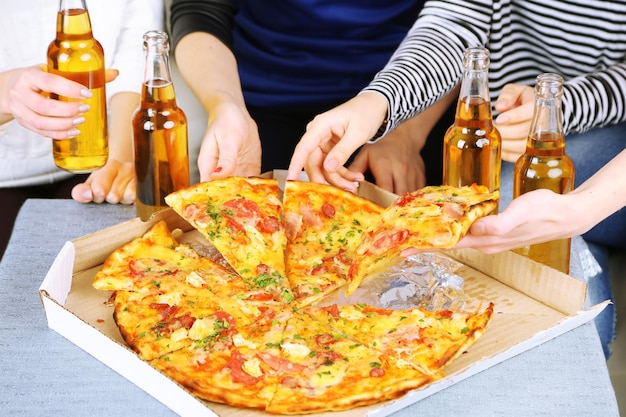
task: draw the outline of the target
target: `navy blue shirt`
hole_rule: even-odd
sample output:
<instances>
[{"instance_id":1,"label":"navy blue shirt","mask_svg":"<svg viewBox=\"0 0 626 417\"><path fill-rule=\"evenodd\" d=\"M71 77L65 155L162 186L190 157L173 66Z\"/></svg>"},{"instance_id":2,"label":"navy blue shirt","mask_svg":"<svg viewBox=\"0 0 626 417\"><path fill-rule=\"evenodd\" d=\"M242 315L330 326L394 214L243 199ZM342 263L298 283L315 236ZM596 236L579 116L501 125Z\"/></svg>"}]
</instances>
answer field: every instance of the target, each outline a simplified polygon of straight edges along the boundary
<instances>
[{"instance_id":1,"label":"navy blue shirt","mask_svg":"<svg viewBox=\"0 0 626 417\"><path fill-rule=\"evenodd\" d=\"M263 107L334 103L349 99L361 90L386 63L415 21L423 4L423 0L244 0L240 1L174 0L172 8L172 28L174 45L186 34L196 31L203 31L214 34L232 49L237 59L246 103Z\"/></svg>"}]
</instances>

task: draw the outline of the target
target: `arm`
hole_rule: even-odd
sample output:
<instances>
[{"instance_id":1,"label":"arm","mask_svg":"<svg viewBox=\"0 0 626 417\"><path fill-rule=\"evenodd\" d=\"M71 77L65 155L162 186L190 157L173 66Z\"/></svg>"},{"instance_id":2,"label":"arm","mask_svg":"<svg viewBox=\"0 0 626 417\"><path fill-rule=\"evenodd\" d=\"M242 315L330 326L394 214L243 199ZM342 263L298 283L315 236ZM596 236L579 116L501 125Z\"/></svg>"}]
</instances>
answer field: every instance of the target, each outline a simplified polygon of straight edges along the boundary
<instances>
[{"instance_id":1,"label":"arm","mask_svg":"<svg viewBox=\"0 0 626 417\"><path fill-rule=\"evenodd\" d=\"M189 0L174 0L172 7L172 29L176 43L175 54L178 67L182 75L209 115L208 124L198 159L200 174L202 181L234 175L256 175L260 174L261 156L261 146L256 125L247 111L239 78L236 59L230 48L232 18L236 10L235 2L221 1L205 2L201 5ZM203 8L203 13L191 13L193 5Z\"/></svg>"},{"instance_id":2,"label":"arm","mask_svg":"<svg viewBox=\"0 0 626 417\"><path fill-rule=\"evenodd\" d=\"M551 240L571 237L585 233L598 223L626 205L626 195L623 191L626 186L626 176L623 171L626 161L626 150L624 150L594 175L576 189L567 194L557 194L547 190L536 190L522 195L513 200L502 213L485 217L476 221L465 238L455 248L472 247L487 253L493 253Z\"/></svg>"}]
</instances>

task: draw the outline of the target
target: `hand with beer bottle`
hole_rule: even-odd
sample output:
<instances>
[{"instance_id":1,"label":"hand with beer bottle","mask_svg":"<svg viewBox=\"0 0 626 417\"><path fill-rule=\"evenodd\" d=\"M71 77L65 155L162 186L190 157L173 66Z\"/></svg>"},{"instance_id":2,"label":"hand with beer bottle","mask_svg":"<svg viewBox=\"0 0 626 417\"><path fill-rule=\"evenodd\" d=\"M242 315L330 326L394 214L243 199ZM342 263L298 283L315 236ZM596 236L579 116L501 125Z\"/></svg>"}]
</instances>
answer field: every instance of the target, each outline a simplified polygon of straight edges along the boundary
<instances>
[{"instance_id":1,"label":"hand with beer bottle","mask_svg":"<svg viewBox=\"0 0 626 417\"><path fill-rule=\"evenodd\" d=\"M51 93L78 100L89 97L91 93L81 84L53 74L47 73L44 66L32 66L30 67L18 68L0 73L0 123L4 123L14 119L21 125L45 137L56 139L65 139L75 136L77 131L76 127L84 121L81 114L88 110L83 104L77 101L69 102L48 99Z\"/></svg>"},{"instance_id":2,"label":"hand with beer bottle","mask_svg":"<svg viewBox=\"0 0 626 417\"><path fill-rule=\"evenodd\" d=\"M99 83L97 88L84 81L88 69L84 68L86 57L80 55L73 61L79 68L55 68L49 61L49 45L58 39L60 17L67 9L71 18L81 15L74 1L68 10L60 0L24 0L17 2L3 2L0 8L4 20L0 28L1 38L8 40L2 44L0 58L0 200L3 205L3 216L0 222L0 257L12 231L14 219L26 198L72 198L81 203L134 203L135 196L132 130L130 124L131 116L138 106L142 83L144 59L141 48L143 32L163 26L164 8L162 2L151 0L109 0L105 2L90 2L89 12L94 36L100 43L104 51L104 75L93 78ZM54 145L64 142L70 143L72 137L80 137L88 128L91 113L84 104L102 93L100 88L105 82L108 114L108 158L97 165L102 167L89 173L76 175L75 168L60 169L53 156ZM55 57L55 63L71 64L70 54ZM74 43L66 42L61 47L74 47ZM75 42L81 37L70 35L71 40ZM79 73L78 77L69 76L73 71Z\"/></svg>"},{"instance_id":3,"label":"hand with beer bottle","mask_svg":"<svg viewBox=\"0 0 626 417\"><path fill-rule=\"evenodd\" d=\"M81 114L88 110L80 101L61 101L48 98L51 93L78 100L90 96L91 92L81 84L57 75L48 73L43 65L19 68L0 73L0 85L4 86L0 91L0 124L14 119L22 126L45 137L55 140L61 140L76 136L84 119ZM112 157L104 167L90 175L84 183L77 184L72 191L72 197L77 201L85 203L92 202L100 203L104 202L132 204L135 198L134 189L134 177L132 160L121 162L126 158L122 149L119 155ZM128 106L134 111L137 101L130 97L122 99L118 96L119 106L112 106L112 114L116 114L115 108ZM106 82L114 81L120 72L114 69L106 69ZM125 152L131 157L133 150ZM115 129L116 123L111 123L111 128Z\"/></svg>"},{"instance_id":4,"label":"hand with beer bottle","mask_svg":"<svg viewBox=\"0 0 626 417\"><path fill-rule=\"evenodd\" d=\"M496 215L491 215L477 220L472 226L469 233L454 248L471 247L487 253L495 253L527 245L571 237L584 234L602 221L626 206L626 178L623 168L626 164L626 149L615 157L595 174L574 190L566 194L559 194L546 189L538 189L521 195L513 200L504 211Z\"/></svg>"}]
</instances>

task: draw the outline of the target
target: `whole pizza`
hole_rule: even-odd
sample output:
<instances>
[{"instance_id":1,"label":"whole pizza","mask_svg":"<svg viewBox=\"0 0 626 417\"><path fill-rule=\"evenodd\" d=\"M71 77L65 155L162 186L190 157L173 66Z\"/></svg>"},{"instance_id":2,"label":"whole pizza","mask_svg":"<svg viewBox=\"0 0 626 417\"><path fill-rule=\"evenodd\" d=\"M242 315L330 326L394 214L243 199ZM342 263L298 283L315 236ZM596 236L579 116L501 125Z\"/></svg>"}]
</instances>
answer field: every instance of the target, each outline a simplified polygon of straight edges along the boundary
<instances>
[{"instance_id":1,"label":"whole pizza","mask_svg":"<svg viewBox=\"0 0 626 417\"><path fill-rule=\"evenodd\" d=\"M148 232L111 253L93 280L94 288L112 292L113 316L126 343L142 358L203 400L280 414L301 414L343 410L397 398L441 378L445 366L469 348L484 332L493 314L493 303L480 311L388 310L361 304L321 306L317 304L325 295L342 288L354 290L365 276L377 273L401 258L403 250L409 247L428 250L451 247L467 232L472 221L495 209L498 196L480 187L431 187L404 196L387 208L329 185L288 180L283 193L275 179L232 177L223 180L201 183L169 195L165 201L207 239L219 252L228 265L202 254L189 244L177 242L164 221L156 223Z\"/></svg>"}]
</instances>

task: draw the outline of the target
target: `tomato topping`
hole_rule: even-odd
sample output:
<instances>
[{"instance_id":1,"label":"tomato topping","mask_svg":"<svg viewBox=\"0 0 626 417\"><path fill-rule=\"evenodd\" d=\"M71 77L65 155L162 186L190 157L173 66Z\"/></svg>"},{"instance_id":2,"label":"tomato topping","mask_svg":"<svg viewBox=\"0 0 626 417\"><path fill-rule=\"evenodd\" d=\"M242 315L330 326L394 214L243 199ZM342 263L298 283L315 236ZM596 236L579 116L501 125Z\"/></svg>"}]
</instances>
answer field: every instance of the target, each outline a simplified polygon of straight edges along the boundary
<instances>
[{"instance_id":1,"label":"tomato topping","mask_svg":"<svg viewBox=\"0 0 626 417\"><path fill-rule=\"evenodd\" d=\"M373 377L383 377L385 374L385 370L379 367L378 368L374 368L370 370L370 376Z\"/></svg>"},{"instance_id":2,"label":"tomato topping","mask_svg":"<svg viewBox=\"0 0 626 417\"><path fill-rule=\"evenodd\" d=\"M258 223L257 227L259 231L263 233L267 233L271 234L279 230L280 226L279 220L274 216L266 216Z\"/></svg>"},{"instance_id":3,"label":"tomato topping","mask_svg":"<svg viewBox=\"0 0 626 417\"><path fill-rule=\"evenodd\" d=\"M243 365L246 361L245 356L241 354L238 350L233 350L231 353L231 357L229 363L227 365L231 372L231 376L233 381L247 385L253 385L259 382L260 378L254 377L250 375L243 370Z\"/></svg>"},{"instance_id":4,"label":"tomato topping","mask_svg":"<svg viewBox=\"0 0 626 417\"><path fill-rule=\"evenodd\" d=\"M284 358L279 357L275 355L270 354L266 352L258 353L259 358L269 366L277 371L293 373L297 373L303 371L306 367L302 365L294 363Z\"/></svg>"},{"instance_id":5,"label":"tomato topping","mask_svg":"<svg viewBox=\"0 0 626 417\"><path fill-rule=\"evenodd\" d=\"M338 361L339 360L343 359L343 355L333 351L325 351L323 352L316 352L316 357L317 359L321 359L323 361L322 365L331 365Z\"/></svg>"},{"instance_id":6,"label":"tomato topping","mask_svg":"<svg viewBox=\"0 0 626 417\"><path fill-rule=\"evenodd\" d=\"M394 233L389 234L385 234L380 237L373 243L372 248L380 249L381 248L390 248L401 244L408 239L410 234L408 230L401 230Z\"/></svg>"},{"instance_id":7,"label":"tomato topping","mask_svg":"<svg viewBox=\"0 0 626 417\"><path fill-rule=\"evenodd\" d=\"M298 382L296 378L292 376L285 376L285 377L281 379L280 383L285 386L289 388L296 388L299 386Z\"/></svg>"},{"instance_id":8,"label":"tomato topping","mask_svg":"<svg viewBox=\"0 0 626 417\"><path fill-rule=\"evenodd\" d=\"M220 310L221 311L217 311L212 315L214 315L216 319L225 322L229 323L229 327L235 327L236 323L234 317L228 313Z\"/></svg>"},{"instance_id":9,"label":"tomato topping","mask_svg":"<svg viewBox=\"0 0 626 417\"><path fill-rule=\"evenodd\" d=\"M268 265L261 263L262 264L258 264L256 270L257 275L270 275L272 271L271 269Z\"/></svg>"},{"instance_id":10,"label":"tomato topping","mask_svg":"<svg viewBox=\"0 0 626 417\"><path fill-rule=\"evenodd\" d=\"M335 317L339 317L340 315L339 309L337 304L335 304L322 308L322 310L325 310L330 316Z\"/></svg>"},{"instance_id":11,"label":"tomato topping","mask_svg":"<svg viewBox=\"0 0 626 417\"><path fill-rule=\"evenodd\" d=\"M246 235L245 230L241 224L232 218L228 217L226 217L226 227L230 229L231 230L231 234L233 238L236 237L237 234L242 233L240 234Z\"/></svg>"},{"instance_id":12,"label":"tomato topping","mask_svg":"<svg viewBox=\"0 0 626 417\"><path fill-rule=\"evenodd\" d=\"M362 310L363 313L366 314L370 312L372 312L381 315L391 315L393 311L366 305Z\"/></svg>"},{"instance_id":13,"label":"tomato topping","mask_svg":"<svg viewBox=\"0 0 626 417\"><path fill-rule=\"evenodd\" d=\"M165 303L152 303L148 306L152 309L157 310L159 315L159 319L162 321L166 320L175 315L179 308L176 306L171 306Z\"/></svg>"},{"instance_id":14,"label":"tomato topping","mask_svg":"<svg viewBox=\"0 0 626 417\"><path fill-rule=\"evenodd\" d=\"M321 210L324 215L329 218L333 218L335 216L336 212L335 208L330 204L326 202L322 204Z\"/></svg>"},{"instance_id":15,"label":"tomato topping","mask_svg":"<svg viewBox=\"0 0 626 417\"><path fill-rule=\"evenodd\" d=\"M235 217L239 219L250 220L254 225L262 215L260 209L256 203L250 200L243 198L235 198L235 199L228 201L223 204L223 208L230 212L232 212L232 217ZM231 214L227 213L230 217Z\"/></svg>"},{"instance_id":16,"label":"tomato topping","mask_svg":"<svg viewBox=\"0 0 626 417\"><path fill-rule=\"evenodd\" d=\"M324 265L320 265L316 267L315 267L310 271L310 275L316 275L328 273L328 268Z\"/></svg>"},{"instance_id":17,"label":"tomato topping","mask_svg":"<svg viewBox=\"0 0 626 417\"><path fill-rule=\"evenodd\" d=\"M330 345L330 344L334 344L336 341L332 335L327 333L326 334L322 334L317 336L315 340L317 345L323 347Z\"/></svg>"}]
</instances>

